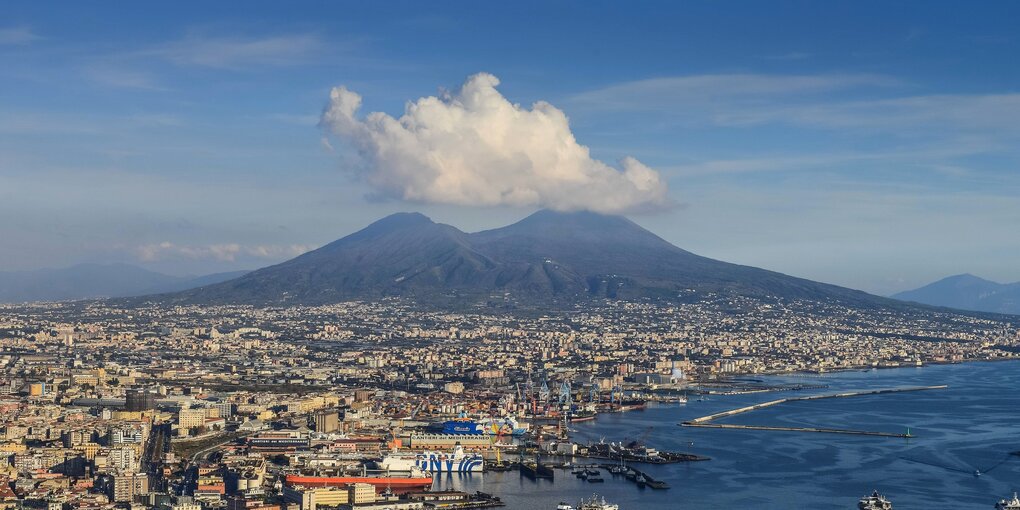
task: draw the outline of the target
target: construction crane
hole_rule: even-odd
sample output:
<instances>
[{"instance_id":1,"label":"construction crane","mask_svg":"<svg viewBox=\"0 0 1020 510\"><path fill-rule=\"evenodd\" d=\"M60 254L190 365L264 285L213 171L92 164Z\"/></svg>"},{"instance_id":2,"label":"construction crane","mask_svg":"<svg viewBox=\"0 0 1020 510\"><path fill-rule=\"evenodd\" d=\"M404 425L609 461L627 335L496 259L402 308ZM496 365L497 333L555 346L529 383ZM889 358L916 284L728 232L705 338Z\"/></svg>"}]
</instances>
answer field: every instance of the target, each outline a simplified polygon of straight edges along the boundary
<instances>
[{"instance_id":1,"label":"construction crane","mask_svg":"<svg viewBox=\"0 0 1020 510\"><path fill-rule=\"evenodd\" d=\"M564 381L561 385L559 399L559 403L565 405L571 404L572 399L571 392L572 394L572 389L569 381Z\"/></svg>"}]
</instances>

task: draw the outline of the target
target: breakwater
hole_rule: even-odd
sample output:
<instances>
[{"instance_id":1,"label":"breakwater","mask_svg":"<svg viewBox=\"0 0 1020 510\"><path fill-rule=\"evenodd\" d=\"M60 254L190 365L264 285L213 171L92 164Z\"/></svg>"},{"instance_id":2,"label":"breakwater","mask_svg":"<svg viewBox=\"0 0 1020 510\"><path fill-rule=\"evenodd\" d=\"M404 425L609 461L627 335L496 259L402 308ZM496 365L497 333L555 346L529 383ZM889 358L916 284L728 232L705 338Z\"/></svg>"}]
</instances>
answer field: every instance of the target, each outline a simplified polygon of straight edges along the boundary
<instances>
[{"instance_id":1,"label":"breakwater","mask_svg":"<svg viewBox=\"0 0 1020 510\"><path fill-rule=\"evenodd\" d=\"M946 389L948 385L936 385L932 386L920 386L844 392L837 393L778 399L707 415L680 423L681 426L694 427L736 429L826 433L860 435L886 437L901 437L906 438L913 437L909 432L903 433L896 433L830 428L806 427L793 427L725 424L711 423L716 420L790 402L806 401L837 398L846 398L873 395Z\"/></svg>"}]
</instances>

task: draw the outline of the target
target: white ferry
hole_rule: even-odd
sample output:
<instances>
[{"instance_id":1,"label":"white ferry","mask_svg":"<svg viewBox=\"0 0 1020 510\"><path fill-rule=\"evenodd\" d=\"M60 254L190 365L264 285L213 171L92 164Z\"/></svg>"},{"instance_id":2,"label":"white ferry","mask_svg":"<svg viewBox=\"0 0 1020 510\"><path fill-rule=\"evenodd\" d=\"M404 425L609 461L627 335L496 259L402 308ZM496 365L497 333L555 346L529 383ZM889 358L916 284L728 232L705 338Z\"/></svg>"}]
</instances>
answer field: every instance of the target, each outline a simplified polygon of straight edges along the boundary
<instances>
[{"instance_id":1,"label":"white ferry","mask_svg":"<svg viewBox=\"0 0 1020 510\"><path fill-rule=\"evenodd\" d=\"M378 469L394 472L407 472L415 468L431 474L450 473L461 473L480 472L484 470L484 459L481 455L473 453L469 454L465 452L462 446L457 444L452 453L439 452L395 453L388 454L377 465Z\"/></svg>"}]
</instances>

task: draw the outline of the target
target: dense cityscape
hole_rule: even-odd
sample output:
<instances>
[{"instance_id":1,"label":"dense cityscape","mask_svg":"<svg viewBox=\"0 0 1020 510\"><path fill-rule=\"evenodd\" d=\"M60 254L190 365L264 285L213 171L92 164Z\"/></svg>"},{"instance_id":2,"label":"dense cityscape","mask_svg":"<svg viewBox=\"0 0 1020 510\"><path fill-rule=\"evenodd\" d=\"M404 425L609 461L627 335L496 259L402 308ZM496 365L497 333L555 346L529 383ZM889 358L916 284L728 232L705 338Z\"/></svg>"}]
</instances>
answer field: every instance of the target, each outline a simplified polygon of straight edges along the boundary
<instances>
[{"instance_id":1,"label":"dense cityscape","mask_svg":"<svg viewBox=\"0 0 1020 510\"><path fill-rule=\"evenodd\" d=\"M597 447L572 442L563 424L642 407L652 400L673 406L702 394L777 390L741 379L750 374L878 368L1016 358L1020 349L1020 328L1001 316L963 315L947 312L870 312L805 302L769 303L722 301L680 305L609 302L554 314L449 313L422 311L410 303L395 300L290 308L144 306L127 310L105 301L3 306L0 310L0 401L2 423L0 503L6 508L93 509L133 506L176 510L297 508L311 510L318 504L346 508L478 508L500 505L499 495L427 490L438 468L413 466L400 475L378 469L394 455L441 451L479 460L479 469L542 469L545 464L529 465L532 453L596 457ZM637 445L627 456L662 455L646 445ZM467 431L435 429L459 422L476 428Z\"/></svg>"},{"instance_id":2,"label":"dense cityscape","mask_svg":"<svg viewBox=\"0 0 1020 510\"><path fill-rule=\"evenodd\" d=\"M923 0L599 2L577 0L493 2L464 1L106 2L7 0L0 21L0 510L1020 510L1020 235L1020 36L1020 2Z\"/></svg>"}]
</instances>

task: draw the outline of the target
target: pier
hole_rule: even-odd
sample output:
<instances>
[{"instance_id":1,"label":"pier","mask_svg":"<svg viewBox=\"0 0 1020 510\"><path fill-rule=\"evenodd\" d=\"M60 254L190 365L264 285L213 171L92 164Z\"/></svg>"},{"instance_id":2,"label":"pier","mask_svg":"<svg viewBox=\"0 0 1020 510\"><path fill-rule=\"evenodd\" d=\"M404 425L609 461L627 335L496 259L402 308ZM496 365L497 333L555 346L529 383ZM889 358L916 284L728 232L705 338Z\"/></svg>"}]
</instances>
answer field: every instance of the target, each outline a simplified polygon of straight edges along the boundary
<instances>
[{"instance_id":1,"label":"pier","mask_svg":"<svg viewBox=\"0 0 1020 510\"><path fill-rule=\"evenodd\" d=\"M806 432L859 435L868 436L909 438L913 437L909 432L903 433L894 433L832 428L768 426L724 424L711 423L718 419L741 414L789 402L805 401L838 398L847 398L861 396L946 389L947 385L928 386L867 390L779 399L716 413L680 423L680 426L709 428Z\"/></svg>"}]
</instances>

